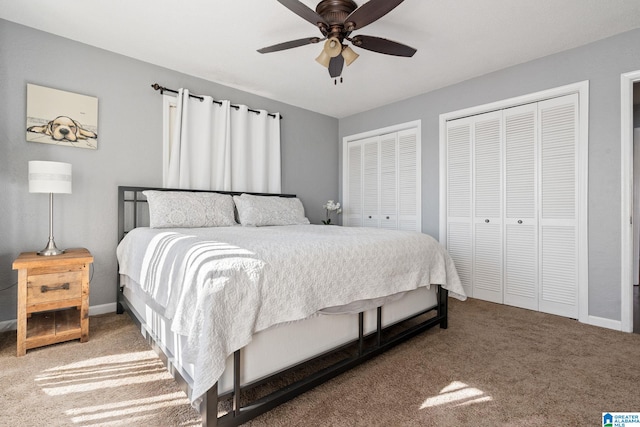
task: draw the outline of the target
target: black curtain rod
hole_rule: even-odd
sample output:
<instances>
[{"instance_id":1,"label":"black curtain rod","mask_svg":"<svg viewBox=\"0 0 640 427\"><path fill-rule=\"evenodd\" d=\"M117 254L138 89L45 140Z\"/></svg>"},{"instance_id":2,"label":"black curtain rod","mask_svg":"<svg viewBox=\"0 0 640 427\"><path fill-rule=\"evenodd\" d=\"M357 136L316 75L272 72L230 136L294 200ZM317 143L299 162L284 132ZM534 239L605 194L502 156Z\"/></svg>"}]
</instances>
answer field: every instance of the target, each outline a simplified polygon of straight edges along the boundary
<instances>
[{"instance_id":1,"label":"black curtain rod","mask_svg":"<svg viewBox=\"0 0 640 427\"><path fill-rule=\"evenodd\" d=\"M155 83L150 86L155 90L159 91L162 95L165 91L178 94L179 92L175 90L161 86L157 83ZM201 101L205 101L203 97L195 95L189 93L189 97L195 98ZM260 114L260 111L248 108L248 111ZM213 100L213 102L219 105L223 105L221 101ZM268 116L276 118L276 115L272 113L268 113ZM232 103L231 107L237 109L241 108L237 105L233 105ZM284 119L282 115L280 115L280 119Z\"/></svg>"}]
</instances>

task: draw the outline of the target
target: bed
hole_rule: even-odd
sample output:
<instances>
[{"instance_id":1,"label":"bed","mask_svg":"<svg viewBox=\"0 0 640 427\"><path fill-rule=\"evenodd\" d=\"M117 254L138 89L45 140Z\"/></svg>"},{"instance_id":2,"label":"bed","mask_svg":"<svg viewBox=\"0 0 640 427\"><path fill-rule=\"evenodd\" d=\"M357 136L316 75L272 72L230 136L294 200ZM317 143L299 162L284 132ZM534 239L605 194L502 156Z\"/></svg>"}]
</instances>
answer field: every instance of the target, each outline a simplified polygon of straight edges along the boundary
<instances>
[{"instance_id":1,"label":"bed","mask_svg":"<svg viewBox=\"0 0 640 427\"><path fill-rule=\"evenodd\" d=\"M239 425L434 326L447 327L447 297L466 298L450 256L433 238L421 233L309 224L300 201L295 196L132 187L119 187L118 254L118 313L129 312L201 414L203 425Z\"/></svg>"}]
</instances>

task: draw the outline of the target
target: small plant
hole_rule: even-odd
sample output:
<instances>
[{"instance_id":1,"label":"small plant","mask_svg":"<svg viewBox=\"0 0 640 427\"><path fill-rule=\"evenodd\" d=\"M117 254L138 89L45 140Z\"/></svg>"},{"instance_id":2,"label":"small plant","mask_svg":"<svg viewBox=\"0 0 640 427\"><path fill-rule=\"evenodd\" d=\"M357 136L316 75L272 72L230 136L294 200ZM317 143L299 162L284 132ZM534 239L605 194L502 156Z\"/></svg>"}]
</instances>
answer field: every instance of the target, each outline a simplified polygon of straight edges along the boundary
<instances>
[{"instance_id":1,"label":"small plant","mask_svg":"<svg viewBox=\"0 0 640 427\"><path fill-rule=\"evenodd\" d=\"M332 224L331 220L331 216L335 211L336 215L341 214L342 210L340 206L340 203L336 203L332 200L328 200L327 204L322 205L326 212L326 219L322 221L324 225L325 224L328 225Z\"/></svg>"}]
</instances>

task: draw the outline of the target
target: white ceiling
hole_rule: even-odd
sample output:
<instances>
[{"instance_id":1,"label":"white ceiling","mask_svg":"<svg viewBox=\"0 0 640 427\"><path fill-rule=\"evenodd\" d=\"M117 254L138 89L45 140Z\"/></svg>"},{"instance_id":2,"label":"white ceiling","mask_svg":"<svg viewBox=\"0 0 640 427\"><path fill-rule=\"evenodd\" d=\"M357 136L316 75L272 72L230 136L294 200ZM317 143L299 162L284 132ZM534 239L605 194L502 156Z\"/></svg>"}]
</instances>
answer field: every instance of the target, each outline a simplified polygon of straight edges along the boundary
<instances>
[{"instance_id":1,"label":"white ceiling","mask_svg":"<svg viewBox=\"0 0 640 427\"><path fill-rule=\"evenodd\" d=\"M316 44L268 54L257 53L255 49L295 39L321 35L315 27L273 0L0 0L0 17L15 22L282 102L339 118L427 92L500 69L581 45L640 27L640 0L407 0L378 21L354 33L388 38L414 47L419 51L411 58L394 57L354 48L361 57L342 72L344 83L335 85L327 71L314 61L323 46ZM300 0L314 10L318 0Z\"/></svg>"}]
</instances>

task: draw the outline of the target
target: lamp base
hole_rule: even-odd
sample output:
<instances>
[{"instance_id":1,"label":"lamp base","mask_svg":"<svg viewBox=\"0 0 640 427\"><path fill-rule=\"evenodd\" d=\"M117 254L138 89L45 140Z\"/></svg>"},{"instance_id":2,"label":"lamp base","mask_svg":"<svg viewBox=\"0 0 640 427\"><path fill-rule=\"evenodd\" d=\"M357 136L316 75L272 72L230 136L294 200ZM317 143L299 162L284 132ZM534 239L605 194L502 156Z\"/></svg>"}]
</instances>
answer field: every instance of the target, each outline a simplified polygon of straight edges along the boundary
<instances>
[{"instance_id":1,"label":"lamp base","mask_svg":"<svg viewBox=\"0 0 640 427\"><path fill-rule=\"evenodd\" d=\"M60 255L64 253L66 251L57 248L53 239L50 239L46 247L37 253L37 255L46 256L51 256Z\"/></svg>"}]
</instances>

